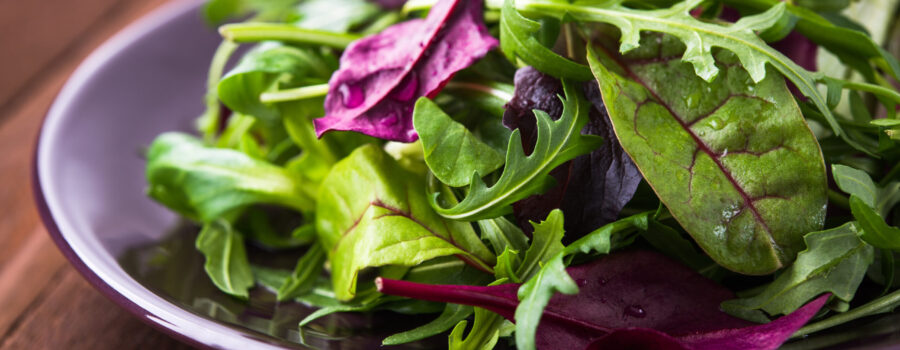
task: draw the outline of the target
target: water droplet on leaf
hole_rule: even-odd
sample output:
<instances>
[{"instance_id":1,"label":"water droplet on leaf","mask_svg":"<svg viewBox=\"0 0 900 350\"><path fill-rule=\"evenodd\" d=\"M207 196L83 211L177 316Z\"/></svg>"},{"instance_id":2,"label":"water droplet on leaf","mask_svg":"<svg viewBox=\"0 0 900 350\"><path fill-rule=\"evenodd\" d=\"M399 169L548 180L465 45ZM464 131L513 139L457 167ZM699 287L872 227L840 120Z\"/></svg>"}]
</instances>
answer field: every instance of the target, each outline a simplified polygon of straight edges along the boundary
<instances>
[{"instance_id":1,"label":"water droplet on leaf","mask_svg":"<svg viewBox=\"0 0 900 350\"><path fill-rule=\"evenodd\" d=\"M587 284L588 283L587 280L583 279L577 279L576 282L579 287L585 287Z\"/></svg>"},{"instance_id":2,"label":"water droplet on leaf","mask_svg":"<svg viewBox=\"0 0 900 350\"><path fill-rule=\"evenodd\" d=\"M391 96L394 99L403 102L408 101L414 97L416 92L418 89L418 78L414 71L412 72L404 78L401 82L394 90Z\"/></svg>"},{"instance_id":3,"label":"water droplet on leaf","mask_svg":"<svg viewBox=\"0 0 900 350\"><path fill-rule=\"evenodd\" d=\"M338 88L338 92L342 95L342 102L345 107L349 108L353 108L357 107L363 103L365 99L365 94L359 86L355 85L351 85L346 83L342 83Z\"/></svg>"},{"instance_id":4,"label":"water droplet on leaf","mask_svg":"<svg viewBox=\"0 0 900 350\"><path fill-rule=\"evenodd\" d=\"M624 313L625 315L638 318L642 318L646 317L646 311L639 305L630 305L625 308Z\"/></svg>"},{"instance_id":5,"label":"water droplet on leaf","mask_svg":"<svg viewBox=\"0 0 900 350\"><path fill-rule=\"evenodd\" d=\"M724 128L725 124L721 119L714 117L709 120L709 125L712 129L716 130L720 130Z\"/></svg>"}]
</instances>

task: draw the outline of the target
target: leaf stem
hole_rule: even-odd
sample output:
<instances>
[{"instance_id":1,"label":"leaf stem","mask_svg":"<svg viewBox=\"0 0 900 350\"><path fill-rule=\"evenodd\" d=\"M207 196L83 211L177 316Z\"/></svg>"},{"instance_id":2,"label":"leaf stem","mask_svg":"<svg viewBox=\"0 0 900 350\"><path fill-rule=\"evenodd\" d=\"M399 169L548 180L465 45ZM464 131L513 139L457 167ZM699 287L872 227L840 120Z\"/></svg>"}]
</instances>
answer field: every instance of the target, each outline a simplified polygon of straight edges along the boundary
<instances>
[{"instance_id":1,"label":"leaf stem","mask_svg":"<svg viewBox=\"0 0 900 350\"><path fill-rule=\"evenodd\" d=\"M897 162L892 168L884 177L880 180L878 185L881 187L885 187L886 186L895 178L899 175L900 175L900 162Z\"/></svg>"},{"instance_id":2,"label":"leaf stem","mask_svg":"<svg viewBox=\"0 0 900 350\"><path fill-rule=\"evenodd\" d=\"M220 116L220 110L217 86L224 72L225 66L232 55L239 45L231 41L225 40L218 47L214 54L208 71L207 90L205 97L206 110L197 122L198 128L203 133L205 141L209 143L213 142L219 128Z\"/></svg>"},{"instance_id":3,"label":"leaf stem","mask_svg":"<svg viewBox=\"0 0 900 350\"><path fill-rule=\"evenodd\" d=\"M506 84L500 84L498 83L489 85L471 82L451 81L444 87L448 89L476 91L482 93L492 96L504 101L508 101L512 99L512 94L507 86L500 86Z\"/></svg>"},{"instance_id":4,"label":"leaf stem","mask_svg":"<svg viewBox=\"0 0 900 350\"><path fill-rule=\"evenodd\" d=\"M882 86L868 83L852 81L829 77L825 77L824 81L833 81L842 84L844 88L871 93L880 96L886 97L896 103L900 104L900 93Z\"/></svg>"},{"instance_id":5,"label":"leaf stem","mask_svg":"<svg viewBox=\"0 0 900 350\"><path fill-rule=\"evenodd\" d=\"M282 102L306 99L325 96L328 92L329 88L329 84L319 84L317 85L312 85L295 88L263 93L260 96L260 101L266 103Z\"/></svg>"},{"instance_id":6,"label":"leaf stem","mask_svg":"<svg viewBox=\"0 0 900 350\"><path fill-rule=\"evenodd\" d=\"M344 49L352 42L360 38L358 35L332 32L300 28L292 25L283 24L261 23L238 23L224 25L218 28L220 35L227 40L240 43L273 40L296 43L328 46L339 49Z\"/></svg>"},{"instance_id":7,"label":"leaf stem","mask_svg":"<svg viewBox=\"0 0 900 350\"><path fill-rule=\"evenodd\" d=\"M874 300L866 304L841 314L836 315L818 322L810 324L800 329L791 336L793 338L801 337L808 334L816 332L860 318L866 316L874 314L888 310L900 305L900 289L882 297Z\"/></svg>"}]
</instances>

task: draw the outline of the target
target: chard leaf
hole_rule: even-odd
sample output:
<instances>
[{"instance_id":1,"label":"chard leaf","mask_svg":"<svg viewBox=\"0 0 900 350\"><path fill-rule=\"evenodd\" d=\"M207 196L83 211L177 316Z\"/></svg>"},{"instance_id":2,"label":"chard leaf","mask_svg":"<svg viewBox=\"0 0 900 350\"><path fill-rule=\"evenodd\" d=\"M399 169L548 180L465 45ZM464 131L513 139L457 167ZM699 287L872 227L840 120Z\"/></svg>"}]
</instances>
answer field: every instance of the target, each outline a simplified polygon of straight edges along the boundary
<instances>
[{"instance_id":1,"label":"chard leaf","mask_svg":"<svg viewBox=\"0 0 900 350\"><path fill-rule=\"evenodd\" d=\"M375 145L364 145L334 166L320 187L316 216L316 228L322 244L328 252L336 298L343 301L352 299L355 294L357 275L363 268L389 265L412 266L437 257L453 255L482 270L489 271L494 262L494 257L477 236L469 223L446 220L437 215L428 204L424 190L425 184L422 178L403 169L396 161Z\"/></svg>"},{"instance_id":2,"label":"chard leaf","mask_svg":"<svg viewBox=\"0 0 900 350\"><path fill-rule=\"evenodd\" d=\"M411 330L389 336L383 340L383 345L396 345L403 344L419 340L444 332L465 319L473 313L473 308L467 305L451 304L447 304L443 312L435 319L430 322Z\"/></svg>"},{"instance_id":3,"label":"chard leaf","mask_svg":"<svg viewBox=\"0 0 900 350\"><path fill-rule=\"evenodd\" d=\"M565 98L559 97L563 102L563 111L559 120L553 122L545 111L533 110L537 120L538 137L533 152L529 155L525 155L521 134L513 130L508 147L504 169L496 183L489 187L477 176L473 176L470 182L467 195L462 201L450 207L441 206L437 193L433 195L431 204L440 215L453 220L475 220L491 218L503 215L511 211L511 204L528 196L543 191L552 179L548 177L549 172L559 165L579 155L587 153L597 147L602 140L598 137L589 135L581 135L580 131L588 121L588 107L581 95L573 85L564 83Z\"/></svg>"},{"instance_id":4,"label":"chard leaf","mask_svg":"<svg viewBox=\"0 0 900 350\"><path fill-rule=\"evenodd\" d=\"M201 141L189 135L178 133L163 133L149 147L146 177L149 185L148 192L149 196L175 211L189 218L204 222L209 222L252 204L262 203L283 205L305 213L311 211L315 205L313 189L298 180L282 168L254 158L235 150L206 147Z\"/></svg>"},{"instance_id":5,"label":"chard leaf","mask_svg":"<svg viewBox=\"0 0 900 350\"><path fill-rule=\"evenodd\" d=\"M639 332L625 336L632 342L641 334L654 331L667 339L679 349L775 349L817 312L829 297L824 295L796 312L764 325L758 325L729 316L718 309L719 303L733 295L729 290L658 254L646 251L632 251L614 254L591 263L562 271L563 276L570 275L581 287L580 293L572 295L558 295L552 298L541 316L541 331L537 333L537 347L541 349L583 349L596 340L604 344L609 336L621 336L620 332ZM527 299L517 300L514 292L519 285L511 284L484 287L461 285L428 285L380 278L376 283L382 293L423 299L472 305L490 310L510 320L515 309L527 307ZM516 339L519 349L534 348L520 342Z\"/></svg>"},{"instance_id":6,"label":"chard leaf","mask_svg":"<svg viewBox=\"0 0 900 350\"><path fill-rule=\"evenodd\" d=\"M222 291L233 296L244 299L248 299L248 289L256 285L246 253L242 235L234 230L226 220L217 220L204 225L196 241L196 247L205 257L204 269L214 284Z\"/></svg>"},{"instance_id":7,"label":"chard leaf","mask_svg":"<svg viewBox=\"0 0 900 350\"><path fill-rule=\"evenodd\" d=\"M867 152L865 148L846 136L816 85L823 75L806 70L776 50L768 46L755 32L765 30L777 23L785 13L785 4L780 2L757 15L744 17L735 23L726 25L702 21L691 16L690 11L705 0L688 0L680 2L667 9L645 10L630 9L620 4L574 4L559 0L535 0L525 3L520 9L557 17L570 16L577 21L607 23L618 27L622 32L620 52L624 54L641 46L641 33L645 31L668 34L676 37L686 45L681 61L692 63L696 75L711 83L719 74L721 69L716 65L712 48L717 47L731 51L754 83L761 83L767 75L766 65L769 64L795 85L799 91L815 104L824 116L834 133L856 148Z\"/></svg>"},{"instance_id":8,"label":"chard leaf","mask_svg":"<svg viewBox=\"0 0 900 350\"><path fill-rule=\"evenodd\" d=\"M827 203L825 169L820 148L778 72L771 71L755 85L731 52L720 50L716 56L721 66L718 80L707 82L692 74L691 65L677 58L683 47L669 35L655 38L646 37L641 51L622 57L608 52L599 44L595 49L605 53L602 64L592 51L588 58L596 76L618 138L654 190L676 219L713 260L731 270L746 274L767 274L789 264L802 247L802 234L822 228Z\"/></svg>"},{"instance_id":9,"label":"chard leaf","mask_svg":"<svg viewBox=\"0 0 900 350\"><path fill-rule=\"evenodd\" d=\"M751 297L726 301L722 305L723 309L732 313L739 313L743 310L762 310L771 315L789 314L816 296L829 291L839 299L847 302L851 301L873 258L873 248L858 238L858 229L854 223L848 223L836 228L807 234L804 238L808 248L800 253L793 265L781 274L759 294Z\"/></svg>"},{"instance_id":10,"label":"chard leaf","mask_svg":"<svg viewBox=\"0 0 900 350\"><path fill-rule=\"evenodd\" d=\"M291 275L284 279L281 285L277 290L277 300L281 301L286 300L290 300L305 294L313 288L318 276L321 274L327 256L325 251L319 242L311 246L302 257L298 260L294 270Z\"/></svg>"},{"instance_id":11,"label":"chard leaf","mask_svg":"<svg viewBox=\"0 0 900 350\"><path fill-rule=\"evenodd\" d=\"M541 43L536 36L541 27L541 23L526 18L517 11L514 5L514 0L504 0L501 12L500 27L500 41L501 49L511 62L515 62L519 59L527 64L536 68L540 71L559 78L565 78L583 81L591 79L591 74L589 68L583 65L564 58L558 55Z\"/></svg>"},{"instance_id":12,"label":"chard leaf","mask_svg":"<svg viewBox=\"0 0 900 350\"><path fill-rule=\"evenodd\" d=\"M441 0L434 5L426 19L416 19L391 26L377 34L355 41L344 51L339 69L331 77L325 103L326 116L315 120L315 128L319 136L330 130L350 130L393 141L411 142L418 139L412 121L413 104L416 98L423 96L434 97L454 73L467 67L497 45L497 41L488 34L482 20L482 1Z\"/></svg>"},{"instance_id":13,"label":"chard leaf","mask_svg":"<svg viewBox=\"0 0 900 350\"><path fill-rule=\"evenodd\" d=\"M524 228L529 220L536 220L546 217L549 212L556 208L562 209L566 216L566 232L572 237L582 236L592 230L616 219L620 211L633 195L642 177L616 138L596 83L584 84L585 95L592 104L589 114L589 121L582 130L582 134L603 136L603 146L558 167L549 174L557 180L557 185L543 194L531 196L514 204L514 214ZM504 126L521 131L524 147L530 153L536 141L536 122L532 109L539 109L548 113L551 118L558 119L562 111L562 105L555 96L563 91L560 81L531 67L524 67L517 71L515 77L515 94L508 104L504 117Z\"/></svg>"},{"instance_id":14,"label":"chard leaf","mask_svg":"<svg viewBox=\"0 0 900 350\"><path fill-rule=\"evenodd\" d=\"M455 121L446 114L433 102L427 98L421 98L416 102L412 120L422 142L426 164L437 179L446 184L455 187L460 187L466 185L474 174L487 175L503 165L503 157L498 152L478 139L461 124Z\"/></svg>"}]
</instances>

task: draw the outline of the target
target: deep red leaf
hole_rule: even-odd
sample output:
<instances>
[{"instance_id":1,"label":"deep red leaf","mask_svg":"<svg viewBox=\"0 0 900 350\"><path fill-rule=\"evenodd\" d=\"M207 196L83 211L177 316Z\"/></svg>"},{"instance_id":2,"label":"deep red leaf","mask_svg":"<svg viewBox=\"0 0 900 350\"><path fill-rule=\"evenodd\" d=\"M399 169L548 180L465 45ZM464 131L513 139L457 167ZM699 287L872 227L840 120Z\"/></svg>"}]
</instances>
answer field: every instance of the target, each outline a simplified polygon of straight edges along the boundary
<instances>
[{"instance_id":1,"label":"deep red leaf","mask_svg":"<svg viewBox=\"0 0 900 350\"><path fill-rule=\"evenodd\" d=\"M377 34L353 42L342 55L340 67L329 80L329 91L325 101L325 116L314 121L316 131L319 136L330 130L349 130L389 140L411 142L418 138L412 123L412 109L417 98L423 96L434 96L456 72L469 66L498 44L497 40L488 34L482 18L482 0L440 0L433 6L426 19L411 20L394 25Z\"/></svg>"}]
</instances>

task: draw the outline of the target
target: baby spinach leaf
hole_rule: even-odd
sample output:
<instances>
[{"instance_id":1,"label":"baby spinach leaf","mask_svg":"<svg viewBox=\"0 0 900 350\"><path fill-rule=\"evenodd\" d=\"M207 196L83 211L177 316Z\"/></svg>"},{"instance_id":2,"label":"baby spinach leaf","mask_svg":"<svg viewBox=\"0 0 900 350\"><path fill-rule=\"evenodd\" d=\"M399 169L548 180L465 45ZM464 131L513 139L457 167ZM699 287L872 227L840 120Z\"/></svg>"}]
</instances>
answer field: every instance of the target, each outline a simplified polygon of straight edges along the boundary
<instances>
[{"instance_id":1,"label":"baby spinach leaf","mask_svg":"<svg viewBox=\"0 0 900 350\"><path fill-rule=\"evenodd\" d=\"M789 314L816 296L829 291L836 297L847 302L851 301L873 258L873 248L859 239L857 225L851 222L836 228L810 233L804 237L808 249L799 253L797 259L792 266L782 273L759 294L751 297L726 301L722 305L723 309L731 313L739 313L743 310L762 310L771 315Z\"/></svg>"},{"instance_id":2,"label":"baby spinach leaf","mask_svg":"<svg viewBox=\"0 0 900 350\"><path fill-rule=\"evenodd\" d=\"M277 299L280 301L293 299L304 294L313 288L318 276L321 274L327 255L321 244L317 243L311 246L298 261L293 272L283 282L277 290Z\"/></svg>"},{"instance_id":3,"label":"baby spinach leaf","mask_svg":"<svg viewBox=\"0 0 900 350\"><path fill-rule=\"evenodd\" d=\"M445 184L455 187L460 187L466 185L475 173L478 177L489 174L503 165L503 158L500 154L477 138L461 124L455 121L447 115L431 100L423 97L416 102L413 114L413 121L416 131L421 139L426 163L435 177Z\"/></svg>"},{"instance_id":4,"label":"baby spinach leaf","mask_svg":"<svg viewBox=\"0 0 900 350\"><path fill-rule=\"evenodd\" d=\"M477 176L473 176L468 187L468 193L462 201L450 207L441 206L437 193L432 198L432 205L440 215L453 220L476 220L496 217L510 212L511 204L528 196L543 191L552 180L548 175L551 170L563 163L579 155L587 153L597 147L602 140L598 137L590 135L581 135L580 131L588 121L588 107L580 93L572 84L564 83L565 98L559 97L563 102L562 116L556 121L552 121L546 112L539 110L532 111L537 118L538 137L533 152L529 155L524 154L522 136L518 131L513 131L508 147L504 169L496 183L489 187Z\"/></svg>"},{"instance_id":5,"label":"baby spinach leaf","mask_svg":"<svg viewBox=\"0 0 900 350\"><path fill-rule=\"evenodd\" d=\"M242 235L234 230L226 220L217 220L204 225L196 241L196 247L205 257L204 269L214 284L222 291L228 294L244 299L248 298L248 289L254 286L255 282L246 253Z\"/></svg>"},{"instance_id":6,"label":"baby spinach leaf","mask_svg":"<svg viewBox=\"0 0 900 350\"><path fill-rule=\"evenodd\" d=\"M426 338L443 332L449 329L472 314L473 310L471 306L455 304L447 304L443 312L435 319L430 322L409 331L404 332L392 335L383 340L383 345L397 345L411 342Z\"/></svg>"},{"instance_id":7,"label":"baby spinach leaf","mask_svg":"<svg viewBox=\"0 0 900 350\"><path fill-rule=\"evenodd\" d=\"M291 175L285 169L254 158L235 150L206 147L200 140L185 134L171 132L162 134L151 144L147 154L148 160L146 174L149 196L175 211L189 218L205 222L214 220L248 205L262 203L283 205L303 212L310 212L315 205L314 190Z\"/></svg>"},{"instance_id":8,"label":"baby spinach leaf","mask_svg":"<svg viewBox=\"0 0 900 350\"><path fill-rule=\"evenodd\" d=\"M684 47L667 35L655 38L646 37L641 50L624 57L617 56L598 44L595 49L604 53L602 64L592 51L588 58L597 78L617 136L648 182L673 215L713 260L731 270L746 274L766 274L789 264L802 246L802 234L822 228L827 203L825 169L819 146L782 79L773 71L763 75L767 77L755 84L732 53L721 49L716 56L721 66L718 80L707 82L692 74L692 66L678 58Z\"/></svg>"},{"instance_id":9,"label":"baby spinach leaf","mask_svg":"<svg viewBox=\"0 0 900 350\"><path fill-rule=\"evenodd\" d=\"M329 91L325 103L326 116L315 120L315 128L319 136L330 130L350 130L393 141L411 142L418 139L412 121L413 104L416 98L423 96L434 97L454 73L467 67L497 45L497 41L488 34L482 20L482 1L441 0L434 5L426 19L416 19L391 26L379 33L353 42L343 53L340 67L329 80Z\"/></svg>"},{"instance_id":10,"label":"baby spinach leaf","mask_svg":"<svg viewBox=\"0 0 900 350\"><path fill-rule=\"evenodd\" d=\"M469 223L446 220L437 215L429 205L424 190L426 186L422 177L409 173L376 145L364 145L335 165L320 187L316 216L317 232L330 260L335 294L338 300L350 300L355 295L357 275L363 268L389 265L412 266L437 257L455 255L470 264L487 272L494 262L494 257L477 236Z\"/></svg>"},{"instance_id":11,"label":"baby spinach leaf","mask_svg":"<svg viewBox=\"0 0 900 350\"><path fill-rule=\"evenodd\" d=\"M540 71L559 78L565 78L583 81L591 79L591 75L588 67L561 57L545 46L539 41L536 35L541 28L541 23L526 18L517 11L514 5L514 0L504 0L501 12L500 27L500 41L501 49L511 62L515 62L519 59L527 64L536 68Z\"/></svg>"},{"instance_id":12,"label":"baby spinach leaf","mask_svg":"<svg viewBox=\"0 0 900 350\"><path fill-rule=\"evenodd\" d=\"M581 287L577 295L557 295L549 301L541 316L541 331L537 335L537 349L583 349L594 341L605 342L604 338L613 334L638 330L654 330L666 336L681 349L775 349L817 312L829 297L824 295L796 312L764 325L758 325L729 316L718 309L719 303L733 295L729 290L658 254L646 251L633 251L614 254L589 264L571 267L567 271ZM527 307L527 299L516 300L515 291L519 285L511 284L484 287L459 285L427 285L381 278L376 283L380 292L386 294L472 305L490 310L508 319L512 319L513 310ZM520 350L534 348L516 340Z\"/></svg>"}]
</instances>

